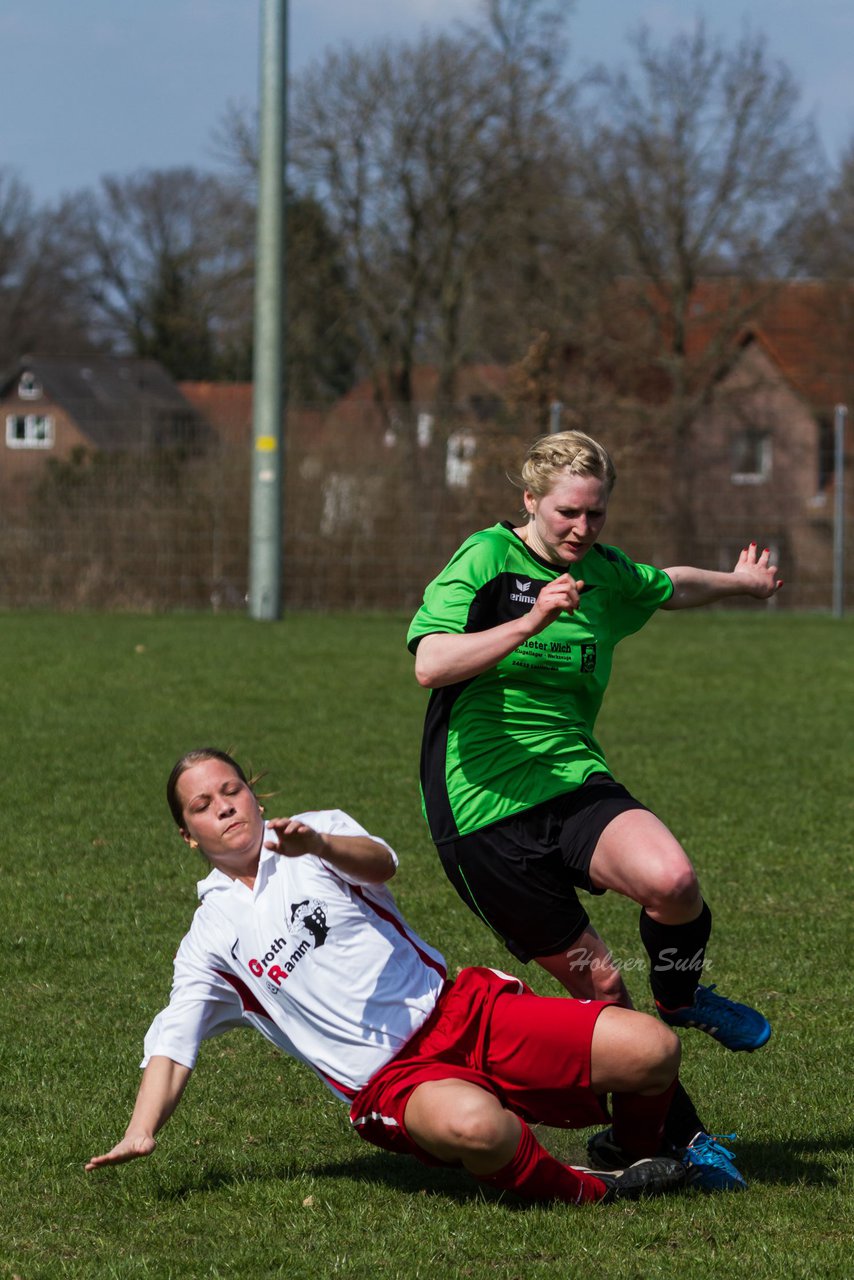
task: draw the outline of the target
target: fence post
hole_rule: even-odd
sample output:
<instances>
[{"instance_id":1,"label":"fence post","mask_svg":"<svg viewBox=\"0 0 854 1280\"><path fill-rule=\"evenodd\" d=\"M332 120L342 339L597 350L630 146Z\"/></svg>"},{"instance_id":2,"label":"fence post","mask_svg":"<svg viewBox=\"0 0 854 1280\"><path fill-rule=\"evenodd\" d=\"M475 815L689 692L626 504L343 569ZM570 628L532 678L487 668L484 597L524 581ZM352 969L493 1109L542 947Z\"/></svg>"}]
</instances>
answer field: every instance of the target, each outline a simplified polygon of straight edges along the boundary
<instances>
[{"instance_id":1,"label":"fence post","mask_svg":"<svg viewBox=\"0 0 854 1280\"><path fill-rule=\"evenodd\" d=\"M842 619L844 612L844 590L845 586L844 563L844 493L845 485L844 462L844 444L847 407L838 403L835 408L834 425L834 511L833 534L833 617Z\"/></svg>"},{"instance_id":2,"label":"fence post","mask_svg":"<svg viewBox=\"0 0 854 1280\"><path fill-rule=\"evenodd\" d=\"M249 613L254 619L277 620L281 613L282 581L282 502L284 381L284 259L287 26L287 0L262 0L261 94L259 152L259 178L255 270L253 397L253 456L250 521L250 570Z\"/></svg>"}]
</instances>

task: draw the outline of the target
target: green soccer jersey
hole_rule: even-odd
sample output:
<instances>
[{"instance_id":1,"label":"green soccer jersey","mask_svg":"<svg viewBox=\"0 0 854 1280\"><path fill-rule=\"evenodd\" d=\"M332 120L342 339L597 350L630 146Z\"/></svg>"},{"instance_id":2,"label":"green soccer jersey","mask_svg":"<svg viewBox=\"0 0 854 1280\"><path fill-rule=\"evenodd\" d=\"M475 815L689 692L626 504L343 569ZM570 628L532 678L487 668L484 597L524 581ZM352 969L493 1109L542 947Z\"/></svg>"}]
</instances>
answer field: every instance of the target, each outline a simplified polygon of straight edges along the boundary
<instances>
[{"instance_id":1,"label":"green soccer jersey","mask_svg":"<svg viewBox=\"0 0 854 1280\"><path fill-rule=\"evenodd\" d=\"M421 760L421 781L424 810L435 844L445 843L580 786L593 773L609 772L593 729L611 671L614 645L638 630L672 594L672 582L662 570L635 563L617 548L596 544L570 572L585 583L578 611L563 615L477 677L432 691L426 715ZM409 629L407 642L413 653L420 638L431 633L481 632L529 612L543 586L567 571L533 554L506 522L470 536L425 591L424 600Z\"/></svg>"}]
</instances>

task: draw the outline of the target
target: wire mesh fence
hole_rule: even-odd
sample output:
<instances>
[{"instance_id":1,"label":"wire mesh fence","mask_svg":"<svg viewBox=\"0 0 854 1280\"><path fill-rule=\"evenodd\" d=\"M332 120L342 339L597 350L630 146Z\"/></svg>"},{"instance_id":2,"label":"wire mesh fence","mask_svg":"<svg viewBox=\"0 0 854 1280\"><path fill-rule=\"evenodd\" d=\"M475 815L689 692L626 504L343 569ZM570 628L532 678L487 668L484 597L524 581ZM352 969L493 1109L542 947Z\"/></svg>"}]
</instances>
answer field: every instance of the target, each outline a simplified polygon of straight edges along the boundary
<instances>
[{"instance_id":1,"label":"wire mesh fence","mask_svg":"<svg viewBox=\"0 0 854 1280\"><path fill-rule=\"evenodd\" d=\"M10 483L0 476L0 607L148 611L187 610L240 611L246 608L249 557L250 441L244 424L241 442L215 442L199 453L162 450L80 453L63 460L35 457L27 474ZM410 610L417 606L425 586L467 534L503 519L522 523L521 494L510 479L534 433L511 423L456 421L405 432L367 413L363 422L339 423L290 411L284 469L283 603L286 610ZM614 453L619 475L603 540L622 547L633 559L658 564L690 563L730 570L742 546L755 539L778 555L786 589L769 604L739 601L738 607L830 610L834 594L834 523L833 478L820 490L810 456L778 457L765 474L734 473L731 450L704 441L688 451L614 432L614 441L601 437ZM844 539L845 564L854 564L854 537L849 516ZM854 606L854 590L845 584L844 607Z\"/></svg>"}]
</instances>

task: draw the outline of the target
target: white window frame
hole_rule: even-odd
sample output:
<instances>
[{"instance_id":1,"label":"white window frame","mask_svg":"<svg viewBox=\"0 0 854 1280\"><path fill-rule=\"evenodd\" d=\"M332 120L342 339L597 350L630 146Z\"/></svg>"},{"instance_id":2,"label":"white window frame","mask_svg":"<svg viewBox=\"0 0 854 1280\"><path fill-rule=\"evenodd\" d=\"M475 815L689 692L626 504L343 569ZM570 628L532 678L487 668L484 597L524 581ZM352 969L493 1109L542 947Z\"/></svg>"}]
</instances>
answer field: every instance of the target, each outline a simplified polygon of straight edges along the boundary
<instances>
[{"instance_id":1,"label":"white window frame","mask_svg":"<svg viewBox=\"0 0 854 1280\"><path fill-rule=\"evenodd\" d=\"M31 413L23 414L8 413L6 417L6 446L11 449L51 449L54 444L54 420L52 415ZM23 418L24 424L24 437L20 438L17 433L17 425Z\"/></svg>"},{"instance_id":2,"label":"white window frame","mask_svg":"<svg viewBox=\"0 0 854 1280\"><path fill-rule=\"evenodd\" d=\"M759 470L743 472L732 471L730 479L734 485L758 485L766 482L771 475L773 462L773 446L770 432L751 431L743 431L739 438L751 434L756 436L759 450Z\"/></svg>"},{"instance_id":3,"label":"white window frame","mask_svg":"<svg viewBox=\"0 0 854 1280\"><path fill-rule=\"evenodd\" d=\"M463 428L451 433L448 438L446 452L446 484L452 488L467 488L470 482L477 448L477 439L472 431Z\"/></svg>"}]
</instances>

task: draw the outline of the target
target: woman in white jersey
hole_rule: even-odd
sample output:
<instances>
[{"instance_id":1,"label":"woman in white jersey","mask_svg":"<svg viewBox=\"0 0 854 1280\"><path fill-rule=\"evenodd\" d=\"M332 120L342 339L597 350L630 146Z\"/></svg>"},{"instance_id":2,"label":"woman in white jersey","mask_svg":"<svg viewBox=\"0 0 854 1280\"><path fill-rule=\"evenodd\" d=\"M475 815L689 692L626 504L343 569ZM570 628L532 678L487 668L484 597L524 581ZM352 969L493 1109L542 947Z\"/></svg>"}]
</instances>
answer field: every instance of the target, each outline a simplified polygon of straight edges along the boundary
<instances>
[{"instance_id":1,"label":"woman in white jersey","mask_svg":"<svg viewBox=\"0 0 854 1280\"><path fill-rule=\"evenodd\" d=\"M679 1039L654 1017L602 1003L537 997L516 979L486 968L465 969L451 982L442 956L409 928L386 886L398 863L390 847L337 809L266 821L245 773L227 753L204 748L181 757L168 781L168 800L185 841L201 850L212 870L199 886L201 903L176 955L170 1003L153 1021L145 1040L144 1073L126 1135L110 1150L86 1163L89 1171L152 1154L158 1132L177 1106L204 1040L238 1026L252 1025L272 1043L309 1067L348 1108L359 1136L386 1149L408 1153L427 1163L462 1167L489 1185L535 1199L583 1203L679 1190L686 1175L680 1162L655 1156L677 1078ZM528 1126L539 1121L560 1127L583 1127L601 1122L609 1094L614 1130L633 1162L623 1173L595 1173L563 1164L541 1146Z\"/></svg>"},{"instance_id":2,"label":"woman in white jersey","mask_svg":"<svg viewBox=\"0 0 854 1280\"><path fill-rule=\"evenodd\" d=\"M733 1050L755 1050L767 1041L771 1027L760 1013L699 984L712 920L690 860L668 828L612 777L594 731L616 644L641 628L657 610L684 609L738 594L767 599L782 586L768 550L746 547L732 572L714 572L683 565L664 570L634 562L620 549L600 543L616 471L604 447L580 431L543 436L530 447L520 472L526 518L519 526L507 520L469 537L427 589L407 635L419 683L432 691L426 715L421 760L421 781L426 817L445 872L466 905L524 962L534 959L574 995L631 1003L621 975L577 895L578 887L590 893L619 892L641 905L640 935L650 958L650 980L659 1013L669 1025L699 1027ZM682 1090L668 1119L668 1135L679 1148L691 1146L691 1174L711 1190L745 1185L724 1148L710 1141Z\"/></svg>"}]
</instances>

